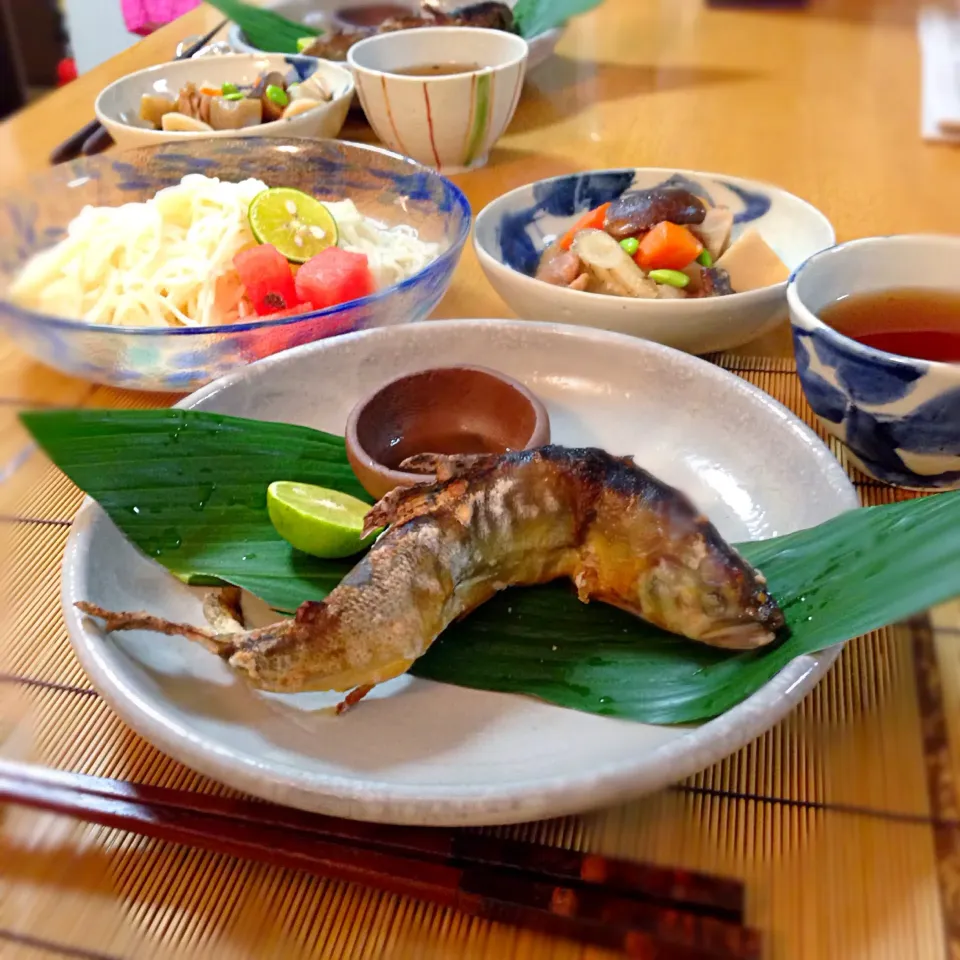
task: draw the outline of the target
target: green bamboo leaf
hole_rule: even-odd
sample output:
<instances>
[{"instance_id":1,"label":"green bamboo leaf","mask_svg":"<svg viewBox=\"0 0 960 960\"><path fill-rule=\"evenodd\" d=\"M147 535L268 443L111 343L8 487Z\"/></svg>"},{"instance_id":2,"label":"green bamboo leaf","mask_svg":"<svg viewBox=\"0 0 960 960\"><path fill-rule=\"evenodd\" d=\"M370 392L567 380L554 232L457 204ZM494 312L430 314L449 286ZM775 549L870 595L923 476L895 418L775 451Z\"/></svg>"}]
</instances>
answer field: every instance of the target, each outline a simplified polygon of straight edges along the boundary
<instances>
[{"instance_id":1,"label":"green bamboo leaf","mask_svg":"<svg viewBox=\"0 0 960 960\"><path fill-rule=\"evenodd\" d=\"M255 48L268 52L287 54L298 54L297 39L319 35L323 32L305 24L293 21L271 10L253 6L240 0L207 0L210 4L240 27L248 43Z\"/></svg>"},{"instance_id":2,"label":"green bamboo leaf","mask_svg":"<svg viewBox=\"0 0 960 960\"><path fill-rule=\"evenodd\" d=\"M415 665L413 673L439 681L490 690L528 694L566 707L653 723L685 723L714 717L751 695L796 656L820 650L908 616L960 593L960 496L960 492L849 512L818 527L739 548L766 576L790 628L782 641L761 650L732 654L669 635L604 604L583 605L564 584L506 591L448 630ZM275 534L266 512L266 488L272 480L289 479L343 490L370 502L347 464L342 438L297 426L246 420L196 410L43 412L23 415L23 422L54 462L98 503L135 545L187 582L227 581L250 591L281 611L293 611L303 600L324 598L353 562L323 561L297 553Z\"/></svg>"},{"instance_id":3,"label":"green bamboo leaf","mask_svg":"<svg viewBox=\"0 0 960 960\"><path fill-rule=\"evenodd\" d=\"M20 418L39 444L76 485L93 497L134 545L188 583L224 581L240 585L280 610L291 612L306 599L322 599L352 566L353 561L320 561L294 550L275 532L266 511L266 490L272 480L283 479L336 488L371 502L347 463L343 439L304 427L233 418L205 412L169 409L119 411L93 410L26 413Z\"/></svg>"},{"instance_id":4,"label":"green bamboo leaf","mask_svg":"<svg viewBox=\"0 0 960 960\"><path fill-rule=\"evenodd\" d=\"M588 12L601 4L602 0L518 0L512 9L519 34L528 40L548 30L563 24L573 17Z\"/></svg>"},{"instance_id":5,"label":"green bamboo leaf","mask_svg":"<svg viewBox=\"0 0 960 960\"><path fill-rule=\"evenodd\" d=\"M738 545L743 554L766 575L771 590L785 613L789 635L770 648L733 654L668 635L608 606L579 604L561 585L509 592L490 601L463 622L452 626L415 666L416 674L468 687L530 694L567 707L653 723L682 723L708 719L736 705L757 690L797 655L812 653L915 614L960 593L960 491L891 505L854 510L816 527L771 540Z\"/></svg>"}]
</instances>

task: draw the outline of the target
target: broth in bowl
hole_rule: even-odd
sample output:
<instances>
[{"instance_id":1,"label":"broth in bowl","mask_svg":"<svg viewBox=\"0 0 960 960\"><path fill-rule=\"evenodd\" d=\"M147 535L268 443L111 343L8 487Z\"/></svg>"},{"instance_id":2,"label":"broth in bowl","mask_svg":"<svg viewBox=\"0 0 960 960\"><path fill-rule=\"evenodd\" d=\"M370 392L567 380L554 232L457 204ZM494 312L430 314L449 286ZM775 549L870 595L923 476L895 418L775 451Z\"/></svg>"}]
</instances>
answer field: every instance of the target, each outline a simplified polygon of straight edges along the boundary
<instances>
[{"instance_id":1,"label":"broth in bowl","mask_svg":"<svg viewBox=\"0 0 960 960\"><path fill-rule=\"evenodd\" d=\"M915 359L960 364L960 292L944 290L906 287L843 296L819 311L820 319L839 333L874 349Z\"/></svg>"},{"instance_id":2,"label":"broth in bowl","mask_svg":"<svg viewBox=\"0 0 960 960\"><path fill-rule=\"evenodd\" d=\"M393 74L412 77L437 77L458 75L476 72L482 68L476 63L431 63L433 64L417 65L389 70Z\"/></svg>"}]
</instances>

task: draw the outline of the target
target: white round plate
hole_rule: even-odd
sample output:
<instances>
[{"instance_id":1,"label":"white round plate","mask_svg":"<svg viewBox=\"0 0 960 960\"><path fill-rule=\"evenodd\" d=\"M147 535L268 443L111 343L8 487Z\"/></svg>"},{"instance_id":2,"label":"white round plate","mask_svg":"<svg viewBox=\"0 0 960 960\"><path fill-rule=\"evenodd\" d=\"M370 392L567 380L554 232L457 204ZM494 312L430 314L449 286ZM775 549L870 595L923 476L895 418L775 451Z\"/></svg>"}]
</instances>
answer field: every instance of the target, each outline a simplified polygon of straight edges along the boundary
<instances>
[{"instance_id":1,"label":"white round plate","mask_svg":"<svg viewBox=\"0 0 960 960\"><path fill-rule=\"evenodd\" d=\"M98 506L87 500L75 521L64 557L62 591L66 620L75 651L95 685L128 724L161 749L207 775L265 799L360 820L437 825L497 824L556 816L621 801L686 777L737 749L783 717L821 677L840 650L798 658L748 700L711 722L687 727L655 726L579 713L520 696L475 691L404 676L379 687L356 709L338 718L319 708L337 702L338 694L267 695L252 689L197 643L141 632L109 635L72 606L80 598L111 609L144 610L173 620L203 623L199 591L188 589L128 543ZM472 320L436 322L374 330L319 342L268 358L211 384L180 405L340 432L355 401L387 379L431 365L484 364L521 380L547 404L555 443L597 446L627 456L688 493L731 541L765 538L814 525L858 504L843 469L810 430L768 395L718 367L662 346L603 331L525 322Z\"/></svg>"}]
</instances>

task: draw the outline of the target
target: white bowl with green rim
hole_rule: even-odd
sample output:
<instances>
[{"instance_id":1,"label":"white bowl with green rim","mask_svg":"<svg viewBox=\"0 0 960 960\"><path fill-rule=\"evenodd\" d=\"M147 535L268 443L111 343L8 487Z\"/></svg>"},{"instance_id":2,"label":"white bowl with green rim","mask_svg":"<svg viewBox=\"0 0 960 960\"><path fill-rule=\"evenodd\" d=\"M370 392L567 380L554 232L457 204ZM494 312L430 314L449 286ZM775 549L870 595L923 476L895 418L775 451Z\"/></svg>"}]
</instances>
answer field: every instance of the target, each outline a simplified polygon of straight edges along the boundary
<instances>
[{"instance_id":1,"label":"white bowl with green rim","mask_svg":"<svg viewBox=\"0 0 960 960\"><path fill-rule=\"evenodd\" d=\"M521 37L500 31L465 27L433 27L375 35L352 46L347 60L354 73L358 95L369 122L380 139L392 149L446 174L477 168L487 163L490 149L509 125L520 97L528 56L528 45ZM477 68L462 73L432 76L403 75L394 71L437 64L462 64Z\"/></svg>"}]
</instances>

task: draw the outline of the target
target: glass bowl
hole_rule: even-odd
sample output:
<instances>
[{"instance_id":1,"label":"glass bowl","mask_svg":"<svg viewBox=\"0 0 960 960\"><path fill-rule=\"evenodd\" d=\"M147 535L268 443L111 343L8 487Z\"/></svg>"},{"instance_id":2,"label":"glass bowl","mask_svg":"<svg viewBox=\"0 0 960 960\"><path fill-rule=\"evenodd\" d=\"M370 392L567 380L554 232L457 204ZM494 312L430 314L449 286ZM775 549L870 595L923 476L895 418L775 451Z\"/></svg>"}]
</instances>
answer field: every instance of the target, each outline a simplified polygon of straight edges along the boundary
<instances>
[{"instance_id":1,"label":"glass bowl","mask_svg":"<svg viewBox=\"0 0 960 960\"><path fill-rule=\"evenodd\" d=\"M29 355L69 375L123 388L185 393L240 366L297 345L356 330L424 320L447 290L470 228L471 212L465 196L454 183L413 161L378 148L337 141L248 137L172 143L86 158L52 168L0 196L0 324ZM292 186L323 199L352 199L361 212L390 226L403 223L416 227L423 239L441 244L441 256L409 279L364 298L297 317L205 327L149 329L103 326L36 313L13 304L5 297L11 281L28 258L62 238L68 223L87 205L114 205L147 199L163 188L177 183L190 172L236 181L255 176L271 186Z\"/></svg>"}]
</instances>

